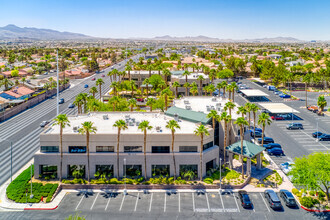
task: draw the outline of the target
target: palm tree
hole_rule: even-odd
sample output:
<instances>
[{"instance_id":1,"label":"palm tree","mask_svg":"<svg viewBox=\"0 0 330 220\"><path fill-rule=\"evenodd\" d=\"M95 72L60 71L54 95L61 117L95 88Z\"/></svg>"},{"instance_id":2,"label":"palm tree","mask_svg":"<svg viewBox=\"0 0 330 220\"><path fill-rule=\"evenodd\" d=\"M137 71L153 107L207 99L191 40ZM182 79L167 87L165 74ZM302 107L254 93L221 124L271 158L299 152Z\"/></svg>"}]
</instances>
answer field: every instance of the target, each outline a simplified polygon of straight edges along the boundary
<instances>
[{"instance_id":1,"label":"palm tree","mask_svg":"<svg viewBox=\"0 0 330 220\"><path fill-rule=\"evenodd\" d=\"M117 91L119 87L119 83L116 81L115 81L110 84L110 88L114 89L113 90L113 93L115 97L117 95Z\"/></svg>"},{"instance_id":2,"label":"palm tree","mask_svg":"<svg viewBox=\"0 0 330 220\"><path fill-rule=\"evenodd\" d=\"M109 75L110 80L110 84L112 82L113 70L111 71L109 71L107 75L108 77Z\"/></svg>"},{"instance_id":3,"label":"palm tree","mask_svg":"<svg viewBox=\"0 0 330 220\"><path fill-rule=\"evenodd\" d=\"M127 62L125 69L126 72L127 70L128 74L129 82L131 79L130 71L132 70L132 69L131 65L128 63Z\"/></svg>"},{"instance_id":4,"label":"palm tree","mask_svg":"<svg viewBox=\"0 0 330 220\"><path fill-rule=\"evenodd\" d=\"M130 111L133 111L133 109L136 105L137 102L136 99L132 98L128 100L128 103L130 107Z\"/></svg>"},{"instance_id":5,"label":"palm tree","mask_svg":"<svg viewBox=\"0 0 330 220\"><path fill-rule=\"evenodd\" d=\"M305 84L305 102L306 108L308 107L307 98L307 84L311 82L312 81L312 77L311 73L308 73L304 76L303 76L302 80Z\"/></svg>"},{"instance_id":6,"label":"palm tree","mask_svg":"<svg viewBox=\"0 0 330 220\"><path fill-rule=\"evenodd\" d=\"M324 95L320 95L318 98L317 104L319 107L319 112L321 113L323 111L324 107L328 106L327 105L327 102L325 98L324 99Z\"/></svg>"},{"instance_id":7,"label":"palm tree","mask_svg":"<svg viewBox=\"0 0 330 220\"><path fill-rule=\"evenodd\" d=\"M229 84L225 81L223 81L219 84L221 84L221 88L223 89L223 96L225 99L225 95L226 89L228 85ZM220 91L219 92L220 94Z\"/></svg>"},{"instance_id":8,"label":"palm tree","mask_svg":"<svg viewBox=\"0 0 330 220\"><path fill-rule=\"evenodd\" d=\"M167 77L171 75L171 73L168 69L164 68L163 71L164 80L166 85L167 85Z\"/></svg>"},{"instance_id":9,"label":"palm tree","mask_svg":"<svg viewBox=\"0 0 330 220\"><path fill-rule=\"evenodd\" d=\"M98 91L96 87L91 87L89 91L89 94L90 92L95 99L95 93L99 92Z\"/></svg>"},{"instance_id":10,"label":"palm tree","mask_svg":"<svg viewBox=\"0 0 330 220\"><path fill-rule=\"evenodd\" d=\"M244 119L245 116L248 112L246 108L244 107L246 106L242 106L238 107L238 109L237 114L241 114Z\"/></svg>"},{"instance_id":11,"label":"palm tree","mask_svg":"<svg viewBox=\"0 0 330 220\"><path fill-rule=\"evenodd\" d=\"M129 84L131 88L131 97L133 98L134 97L134 93L133 93L135 89L136 85L135 86L135 82L136 81L133 80L129 81Z\"/></svg>"},{"instance_id":12,"label":"palm tree","mask_svg":"<svg viewBox=\"0 0 330 220\"><path fill-rule=\"evenodd\" d=\"M77 104L78 114L80 114L82 113L81 105L82 107L83 101L81 95L80 94L75 97L75 101L73 102L76 106Z\"/></svg>"},{"instance_id":13,"label":"palm tree","mask_svg":"<svg viewBox=\"0 0 330 220\"><path fill-rule=\"evenodd\" d=\"M188 77L191 73L188 71L186 69L182 75L183 76L185 76L185 80L187 84L188 81Z\"/></svg>"},{"instance_id":14,"label":"palm tree","mask_svg":"<svg viewBox=\"0 0 330 220\"><path fill-rule=\"evenodd\" d=\"M202 86L203 80L205 80L203 76L204 75L199 75L197 79L198 80L199 80L200 91L200 95L204 95L202 93Z\"/></svg>"},{"instance_id":15,"label":"palm tree","mask_svg":"<svg viewBox=\"0 0 330 220\"><path fill-rule=\"evenodd\" d=\"M261 125L262 125L262 142L261 146L265 146L263 145L264 141L264 137L265 129L266 125L270 125L272 123L272 119L271 121L269 114L265 113L261 113L263 114L259 115L258 124Z\"/></svg>"},{"instance_id":16,"label":"palm tree","mask_svg":"<svg viewBox=\"0 0 330 220\"><path fill-rule=\"evenodd\" d=\"M194 95L198 93L198 89L197 86L195 86L191 88L190 91L193 95L194 96L196 96Z\"/></svg>"},{"instance_id":17,"label":"palm tree","mask_svg":"<svg viewBox=\"0 0 330 220\"><path fill-rule=\"evenodd\" d=\"M146 78L143 82L143 83L146 87L147 93L147 99L148 97L148 93L149 87L148 89L150 82L149 78Z\"/></svg>"},{"instance_id":18,"label":"palm tree","mask_svg":"<svg viewBox=\"0 0 330 220\"><path fill-rule=\"evenodd\" d=\"M232 101L231 94L232 89L232 85L230 84L229 83L226 87L226 88L228 92L228 98L231 102Z\"/></svg>"},{"instance_id":19,"label":"palm tree","mask_svg":"<svg viewBox=\"0 0 330 220\"><path fill-rule=\"evenodd\" d=\"M146 104L146 105L150 107L150 112L152 112L152 107L156 102L157 101L153 98L148 98Z\"/></svg>"},{"instance_id":20,"label":"palm tree","mask_svg":"<svg viewBox=\"0 0 330 220\"><path fill-rule=\"evenodd\" d=\"M255 139L255 135L256 121L256 114L260 108L256 105L253 103L252 102L250 109L252 111L254 120L254 141Z\"/></svg>"},{"instance_id":21,"label":"palm tree","mask_svg":"<svg viewBox=\"0 0 330 220\"><path fill-rule=\"evenodd\" d=\"M151 72L153 69L153 65L149 64L151 65L147 65L146 70L150 71L149 72L149 79L151 76Z\"/></svg>"},{"instance_id":22,"label":"palm tree","mask_svg":"<svg viewBox=\"0 0 330 220\"><path fill-rule=\"evenodd\" d=\"M161 94L164 96L165 102L165 109L167 112L168 104L168 96L172 96L172 92L169 88L168 86L166 89L162 90Z\"/></svg>"},{"instance_id":23,"label":"palm tree","mask_svg":"<svg viewBox=\"0 0 330 220\"><path fill-rule=\"evenodd\" d=\"M226 113L228 112L223 112L220 117L220 120L223 121L224 121L224 126L225 130L224 135L224 151L223 149L224 162L226 162L225 159L227 158L225 157L226 153L227 140L228 132L228 124L231 120L231 116Z\"/></svg>"},{"instance_id":24,"label":"palm tree","mask_svg":"<svg viewBox=\"0 0 330 220\"><path fill-rule=\"evenodd\" d=\"M92 133L96 133L97 129L93 124L93 122L89 121L88 121L81 123L82 127L77 131L81 134L86 134L86 143L87 153L87 157L88 163L87 161L88 166L87 170L88 174L88 181L90 184L90 170L89 153L89 144L90 134Z\"/></svg>"},{"instance_id":25,"label":"palm tree","mask_svg":"<svg viewBox=\"0 0 330 220\"><path fill-rule=\"evenodd\" d=\"M233 109L234 109L236 105L232 102L226 102L224 109L226 112L228 110L229 111L229 115L232 116L232 114L231 114Z\"/></svg>"},{"instance_id":26,"label":"palm tree","mask_svg":"<svg viewBox=\"0 0 330 220\"><path fill-rule=\"evenodd\" d=\"M183 85L186 89L186 96L189 96L188 89L188 88L192 86L187 82Z\"/></svg>"},{"instance_id":27,"label":"palm tree","mask_svg":"<svg viewBox=\"0 0 330 220\"><path fill-rule=\"evenodd\" d=\"M100 86L99 87L100 101L102 97L101 87L103 83L104 85L104 81L100 78L98 80L97 78L96 85L96 86Z\"/></svg>"},{"instance_id":28,"label":"palm tree","mask_svg":"<svg viewBox=\"0 0 330 220\"><path fill-rule=\"evenodd\" d=\"M118 96L114 96L110 98L112 99L109 100L109 103L112 103L113 107L113 111L117 111L116 110L117 103L119 103L120 99Z\"/></svg>"},{"instance_id":29,"label":"palm tree","mask_svg":"<svg viewBox=\"0 0 330 220\"><path fill-rule=\"evenodd\" d=\"M177 93L178 95L178 87L180 87L180 85L176 80L172 85L172 87L176 88L175 89L175 93L176 99L178 97Z\"/></svg>"},{"instance_id":30,"label":"palm tree","mask_svg":"<svg viewBox=\"0 0 330 220\"><path fill-rule=\"evenodd\" d=\"M236 83L237 82L233 82L229 85L231 85L232 99L234 103L235 99L234 101L235 90L238 89L238 87Z\"/></svg>"},{"instance_id":31,"label":"palm tree","mask_svg":"<svg viewBox=\"0 0 330 220\"><path fill-rule=\"evenodd\" d=\"M4 86L6 91L7 90L9 89L9 86L13 86L14 84L12 81L7 78L3 78L5 79L1 80L0 86Z\"/></svg>"},{"instance_id":32,"label":"palm tree","mask_svg":"<svg viewBox=\"0 0 330 220\"><path fill-rule=\"evenodd\" d=\"M248 117L249 129L250 129L251 115L251 109L252 103L248 102L247 102L244 107L245 107L246 110L249 116Z\"/></svg>"},{"instance_id":33,"label":"palm tree","mask_svg":"<svg viewBox=\"0 0 330 220\"><path fill-rule=\"evenodd\" d=\"M176 178L176 164L174 150L174 141L176 128L179 129L180 129L180 127L177 121L175 120L171 120L167 122L166 128L170 129L171 131L172 136L171 149L173 158L174 168L174 181Z\"/></svg>"},{"instance_id":34,"label":"palm tree","mask_svg":"<svg viewBox=\"0 0 330 220\"><path fill-rule=\"evenodd\" d=\"M239 117L234 123L238 125L240 127L240 131L241 145L241 154L242 170L242 177L244 180L244 166L243 157L244 159L243 152L243 148L244 132L243 130L244 126L248 125L248 123L245 119L244 117Z\"/></svg>"},{"instance_id":35,"label":"palm tree","mask_svg":"<svg viewBox=\"0 0 330 220\"><path fill-rule=\"evenodd\" d=\"M22 84L23 82L23 87L26 81L26 78L24 76L21 80Z\"/></svg>"},{"instance_id":36,"label":"palm tree","mask_svg":"<svg viewBox=\"0 0 330 220\"><path fill-rule=\"evenodd\" d=\"M219 121L219 116L217 111L215 110L211 110L209 114L208 113L207 118L212 118L212 124L214 132L215 132L215 122L216 120Z\"/></svg>"},{"instance_id":37,"label":"palm tree","mask_svg":"<svg viewBox=\"0 0 330 220\"><path fill-rule=\"evenodd\" d=\"M122 119L115 121L115 124L113 124L113 127L116 127L118 129L117 136L117 150L116 148L117 154L117 177L119 180L119 152L120 136L121 130L126 130L128 128L126 122L123 120Z\"/></svg>"},{"instance_id":38,"label":"palm tree","mask_svg":"<svg viewBox=\"0 0 330 220\"><path fill-rule=\"evenodd\" d=\"M200 152L200 181L202 181L203 173L202 175L203 171L202 166L203 161L202 157L203 153L203 143L204 135L209 136L209 133L207 128L202 124L200 124L195 130L195 132L194 130L195 135L200 136L201 141Z\"/></svg>"},{"instance_id":39,"label":"palm tree","mask_svg":"<svg viewBox=\"0 0 330 220\"><path fill-rule=\"evenodd\" d=\"M143 120L145 121L143 121L139 124L138 129L140 129L143 133L144 131L144 157L145 173L145 179L147 179L147 173L146 152L146 144L147 134L147 130L151 130L153 127L149 125L149 121Z\"/></svg>"},{"instance_id":40,"label":"palm tree","mask_svg":"<svg viewBox=\"0 0 330 220\"><path fill-rule=\"evenodd\" d=\"M60 114L53 120L55 121L53 125L59 125L60 129L60 160L59 177L59 182L61 182L62 178L62 173L63 155L63 128L67 127L65 126L70 126L70 121L68 119L66 114Z\"/></svg>"}]
</instances>

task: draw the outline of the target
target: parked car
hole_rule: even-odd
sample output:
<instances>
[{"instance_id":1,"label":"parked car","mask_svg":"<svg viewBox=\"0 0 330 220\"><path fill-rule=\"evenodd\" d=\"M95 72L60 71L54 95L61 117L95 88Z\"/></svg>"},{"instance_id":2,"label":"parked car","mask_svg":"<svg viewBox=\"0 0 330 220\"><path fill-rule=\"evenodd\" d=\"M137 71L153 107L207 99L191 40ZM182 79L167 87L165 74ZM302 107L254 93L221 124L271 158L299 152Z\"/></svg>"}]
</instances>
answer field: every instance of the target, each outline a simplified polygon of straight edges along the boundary
<instances>
[{"instance_id":1,"label":"parked car","mask_svg":"<svg viewBox=\"0 0 330 220\"><path fill-rule=\"evenodd\" d=\"M284 93L280 91L278 94L278 96L284 95Z\"/></svg>"},{"instance_id":2,"label":"parked car","mask_svg":"<svg viewBox=\"0 0 330 220\"><path fill-rule=\"evenodd\" d=\"M63 104L65 102L64 98L62 98L59 100L59 104Z\"/></svg>"},{"instance_id":3,"label":"parked car","mask_svg":"<svg viewBox=\"0 0 330 220\"><path fill-rule=\"evenodd\" d=\"M307 107L308 110L314 112L315 114L318 110L318 107L314 105L311 105Z\"/></svg>"},{"instance_id":4,"label":"parked car","mask_svg":"<svg viewBox=\"0 0 330 220\"><path fill-rule=\"evenodd\" d=\"M274 94L277 95L278 95L280 91L278 90L274 90Z\"/></svg>"},{"instance_id":5,"label":"parked car","mask_svg":"<svg viewBox=\"0 0 330 220\"><path fill-rule=\"evenodd\" d=\"M49 121L42 121L40 125L40 127L45 127L48 123L49 125Z\"/></svg>"},{"instance_id":6,"label":"parked car","mask_svg":"<svg viewBox=\"0 0 330 220\"><path fill-rule=\"evenodd\" d=\"M263 84L263 88L267 88L268 86L266 83L264 86Z\"/></svg>"},{"instance_id":7,"label":"parked car","mask_svg":"<svg viewBox=\"0 0 330 220\"><path fill-rule=\"evenodd\" d=\"M280 148L271 148L273 149L268 149L267 151L269 155L273 155L278 156L284 155L284 153L282 149Z\"/></svg>"},{"instance_id":8,"label":"parked car","mask_svg":"<svg viewBox=\"0 0 330 220\"><path fill-rule=\"evenodd\" d=\"M311 135L315 138L318 138L323 135L323 133L318 131L318 132L311 133L313 134Z\"/></svg>"},{"instance_id":9,"label":"parked car","mask_svg":"<svg viewBox=\"0 0 330 220\"><path fill-rule=\"evenodd\" d=\"M95 77L90 80L94 81L96 80L96 79Z\"/></svg>"},{"instance_id":10,"label":"parked car","mask_svg":"<svg viewBox=\"0 0 330 220\"><path fill-rule=\"evenodd\" d=\"M88 88L89 87L87 83L86 85L85 83L84 88Z\"/></svg>"},{"instance_id":11,"label":"parked car","mask_svg":"<svg viewBox=\"0 0 330 220\"><path fill-rule=\"evenodd\" d=\"M259 137L257 138L262 137L262 132L256 131L255 132L252 130L250 130L250 136L254 138L255 137Z\"/></svg>"},{"instance_id":12,"label":"parked car","mask_svg":"<svg viewBox=\"0 0 330 220\"><path fill-rule=\"evenodd\" d=\"M284 117L279 115L275 115L277 116L271 116L271 119L274 120L284 120Z\"/></svg>"},{"instance_id":13,"label":"parked car","mask_svg":"<svg viewBox=\"0 0 330 220\"><path fill-rule=\"evenodd\" d=\"M319 137L318 141L330 141L330 135L328 134L323 134Z\"/></svg>"},{"instance_id":14,"label":"parked car","mask_svg":"<svg viewBox=\"0 0 330 220\"><path fill-rule=\"evenodd\" d=\"M267 87L269 91L273 91L277 88L275 86L271 86L271 85Z\"/></svg>"},{"instance_id":15,"label":"parked car","mask_svg":"<svg viewBox=\"0 0 330 220\"><path fill-rule=\"evenodd\" d=\"M272 138L268 137L264 137L264 144L274 143L274 140ZM262 142L262 138L258 138L258 143L261 144Z\"/></svg>"},{"instance_id":16,"label":"parked car","mask_svg":"<svg viewBox=\"0 0 330 220\"><path fill-rule=\"evenodd\" d=\"M297 204L294 197L291 192L287 191L289 190L281 189L280 192L280 196L283 200L285 202L286 206L291 207L296 207L297 205Z\"/></svg>"},{"instance_id":17,"label":"parked car","mask_svg":"<svg viewBox=\"0 0 330 220\"><path fill-rule=\"evenodd\" d=\"M262 131L262 129L257 127L255 127L255 131L263 132ZM253 132L254 126L250 126L250 130L252 130Z\"/></svg>"},{"instance_id":18,"label":"parked car","mask_svg":"<svg viewBox=\"0 0 330 220\"><path fill-rule=\"evenodd\" d=\"M105 75L103 74L100 76L105 77Z\"/></svg>"},{"instance_id":19,"label":"parked car","mask_svg":"<svg viewBox=\"0 0 330 220\"><path fill-rule=\"evenodd\" d=\"M282 171L286 174L290 171L291 171L292 167L292 165L295 163L293 162L290 161L280 164L280 167Z\"/></svg>"},{"instance_id":20,"label":"parked car","mask_svg":"<svg viewBox=\"0 0 330 220\"><path fill-rule=\"evenodd\" d=\"M136 100L139 102L144 102L144 99L142 98L137 98Z\"/></svg>"},{"instance_id":21,"label":"parked car","mask_svg":"<svg viewBox=\"0 0 330 220\"><path fill-rule=\"evenodd\" d=\"M278 96L281 98L290 98L291 96L287 94L282 94Z\"/></svg>"},{"instance_id":22,"label":"parked car","mask_svg":"<svg viewBox=\"0 0 330 220\"><path fill-rule=\"evenodd\" d=\"M267 144L264 144L264 147L267 149L278 148L282 148L280 144L276 143L271 143Z\"/></svg>"},{"instance_id":23,"label":"parked car","mask_svg":"<svg viewBox=\"0 0 330 220\"><path fill-rule=\"evenodd\" d=\"M249 197L249 196L245 190L239 190L238 192L238 196L241 202L242 207L247 208L252 208L252 203Z\"/></svg>"},{"instance_id":24,"label":"parked car","mask_svg":"<svg viewBox=\"0 0 330 220\"><path fill-rule=\"evenodd\" d=\"M268 189L269 190L265 190L264 194L266 199L267 200L269 204L272 209L281 209L283 208L280 200L276 193L272 190Z\"/></svg>"},{"instance_id":25,"label":"parked car","mask_svg":"<svg viewBox=\"0 0 330 220\"><path fill-rule=\"evenodd\" d=\"M72 103L70 104L69 104L68 108L74 108L75 106L76 105Z\"/></svg>"},{"instance_id":26,"label":"parked car","mask_svg":"<svg viewBox=\"0 0 330 220\"><path fill-rule=\"evenodd\" d=\"M291 123L287 125L286 124L286 128L289 130L298 129L303 129L303 125L300 123Z\"/></svg>"}]
</instances>

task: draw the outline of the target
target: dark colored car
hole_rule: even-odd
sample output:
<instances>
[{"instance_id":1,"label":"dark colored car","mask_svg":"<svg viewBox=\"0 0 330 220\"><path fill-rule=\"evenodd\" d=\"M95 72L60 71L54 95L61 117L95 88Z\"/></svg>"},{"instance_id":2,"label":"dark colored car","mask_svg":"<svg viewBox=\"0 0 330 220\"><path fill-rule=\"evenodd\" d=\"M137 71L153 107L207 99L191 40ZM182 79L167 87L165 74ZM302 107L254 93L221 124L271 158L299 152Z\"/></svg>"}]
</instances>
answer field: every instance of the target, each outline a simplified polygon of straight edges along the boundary
<instances>
[{"instance_id":1,"label":"dark colored car","mask_svg":"<svg viewBox=\"0 0 330 220\"><path fill-rule=\"evenodd\" d=\"M64 98L62 98L59 100L59 104L63 104L65 102Z\"/></svg>"},{"instance_id":2,"label":"dark colored car","mask_svg":"<svg viewBox=\"0 0 330 220\"><path fill-rule=\"evenodd\" d=\"M269 204L272 209L281 209L283 208L280 200L276 193L272 190L265 190L264 194L266 199L267 200Z\"/></svg>"},{"instance_id":3,"label":"dark colored car","mask_svg":"<svg viewBox=\"0 0 330 220\"><path fill-rule=\"evenodd\" d=\"M315 132L311 134L313 135L312 136L315 138L321 137L323 134L322 132Z\"/></svg>"},{"instance_id":4,"label":"dark colored car","mask_svg":"<svg viewBox=\"0 0 330 220\"><path fill-rule=\"evenodd\" d=\"M265 145L264 143L264 147L267 149L277 148L281 148L281 145L277 143L270 143Z\"/></svg>"},{"instance_id":5,"label":"dark colored car","mask_svg":"<svg viewBox=\"0 0 330 220\"><path fill-rule=\"evenodd\" d=\"M256 126L255 131L263 132L262 131L262 129L257 127ZM250 126L250 130L252 130L253 132L254 126Z\"/></svg>"},{"instance_id":6,"label":"dark colored car","mask_svg":"<svg viewBox=\"0 0 330 220\"><path fill-rule=\"evenodd\" d=\"M282 98L290 98L291 96L287 94L283 94L278 97Z\"/></svg>"},{"instance_id":7,"label":"dark colored car","mask_svg":"<svg viewBox=\"0 0 330 220\"><path fill-rule=\"evenodd\" d=\"M252 203L249 197L249 196L246 191L242 190L239 190L238 192L238 196L241 202L242 207L247 208L252 208Z\"/></svg>"},{"instance_id":8,"label":"dark colored car","mask_svg":"<svg viewBox=\"0 0 330 220\"><path fill-rule=\"evenodd\" d=\"M291 192L287 191L289 190L281 189L280 192L280 196L284 201L286 205L286 206L291 207L296 207L297 205L294 197Z\"/></svg>"},{"instance_id":9,"label":"dark colored car","mask_svg":"<svg viewBox=\"0 0 330 220\"><path fill-rule=\"evenodd\" d=\"M42 124L41 122L40 127L45 127L48 123L49 125L49 121L42 121Z\"/></svg>"},{"instance_id":10,"label":"dark colored car","mask_svg":"<svg viewBox=\"0 0 330 220\"><path fill-rule=\"evenodd\" d=\"M252 130L250 130L250 133L251 137L255 138L253 137L255 137L259 138L262 137L262 132L256 131L255 132Z\"/></svg>"},{"instance_id":11,"label":"dark colored car","mask_svg":"<svg viewBox=\"0 0 330 220\"><path fill-rule=\"evenodd\" d=\"M95 77L90 80L94 81L96 80L96 79Z\"/></svg>"},{"instance_id":12,"label":"dark colored car","mask_svg":"<svg viewBox=\"0 0 330 220\"><path fill-rule=\"evenodd\" d=\"M270 148L272 149L268 149L267 151L269 155L273 155L278 156L284 155L284 153L282 149L280 148Z\"/></svg>"},{"instance_id":13,"label":"dark colored car","mask_svg":"<svg viewBox=\"0 0 330 220\"><path fill-rule=\"evenodd\" d=\"M76 105L72 103L70 104L69 104L68 108L74 108L75 106Z\"/></svg>"},{"instance_id":14,"label":"dark colored car","mask_svg":"<svg viewBox=\"0 0 330 220\"><path fill-rule=\"evenodd\" d=\"M264 144L274 143L274 140L272 138L268 137L264 137L263 145ZM258 138L258 143L261 144L262 142L262 138Z\"/></svg>"},{"instance_id":15,"label":"dark colored car","mask_svg":"<svg viewBox=\"0 0 330 220\"><path fill-rule=\"evenodd\" d=\"M330 135L328 134L322 134L319 138L318 140L321 141L330 141Z\"/></svg>"},{"instance_id":16,"label":"dark colored car","mask_svg":"<svg viewBox=\"0 0 330 220\"><path fill-rule=\"evenodd\" d=\"M86 85L85 83L84 88L88 88L89 87L87 83Z\"/></svg>"},{"instance_id":17,"label":"dark colored car","mask_svg":"<svg viewBox=\"0 0 330 220\"><path fill-rule=\"evenodd\" d=\"M298 129L303 129L303 125L300 123L291 123L287 125L286 124L286 128L289 130Z\"/></svg>"}]
</instances>

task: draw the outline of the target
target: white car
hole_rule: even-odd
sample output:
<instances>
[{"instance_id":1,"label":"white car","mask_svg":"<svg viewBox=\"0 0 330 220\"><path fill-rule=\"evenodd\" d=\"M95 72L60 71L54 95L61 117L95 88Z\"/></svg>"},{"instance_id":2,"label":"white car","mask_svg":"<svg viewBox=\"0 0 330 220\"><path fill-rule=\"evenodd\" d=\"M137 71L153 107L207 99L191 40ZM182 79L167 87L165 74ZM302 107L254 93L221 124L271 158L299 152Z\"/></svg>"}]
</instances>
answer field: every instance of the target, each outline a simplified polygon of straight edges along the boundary
<instances>
[{"instance_id":1,"label":"white car","mask_svg":"<svg viewBox=\"0 0 330 220\"><path fill-rule=\"evenodd\" d=\"M292 169L292 165L295 163L293 162L290 161L280 164L280 167L282 171L286 174L289 173Z\"/></svg>"}]
</instances>

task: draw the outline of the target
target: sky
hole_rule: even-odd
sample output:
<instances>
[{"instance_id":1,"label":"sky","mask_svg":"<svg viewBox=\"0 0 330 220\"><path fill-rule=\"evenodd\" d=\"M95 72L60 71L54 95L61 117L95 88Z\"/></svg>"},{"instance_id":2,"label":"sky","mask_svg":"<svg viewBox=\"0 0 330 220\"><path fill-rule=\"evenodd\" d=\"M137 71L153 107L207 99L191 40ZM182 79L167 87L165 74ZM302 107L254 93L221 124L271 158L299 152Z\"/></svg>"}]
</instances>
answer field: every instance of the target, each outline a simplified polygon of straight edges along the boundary
<instances>
[{"instance_id":1,"label":"sky","mask_svg":"<svg viewBox=\"0 0 330 220\"><path fill-rule=\"evenodd\" d=\"M203 0L109 0L58 0L54 1L40 0L0 0L1 11L0 16L0 27L12 24L22 27L33 27L80 33L95 37L116 38L125 38L144 37L149 38L167 35L180 37L201 35L223 39L249 39L269 37L293 37L302 40L330 40L330 0Z\"/></svg>"}]
</instances>

